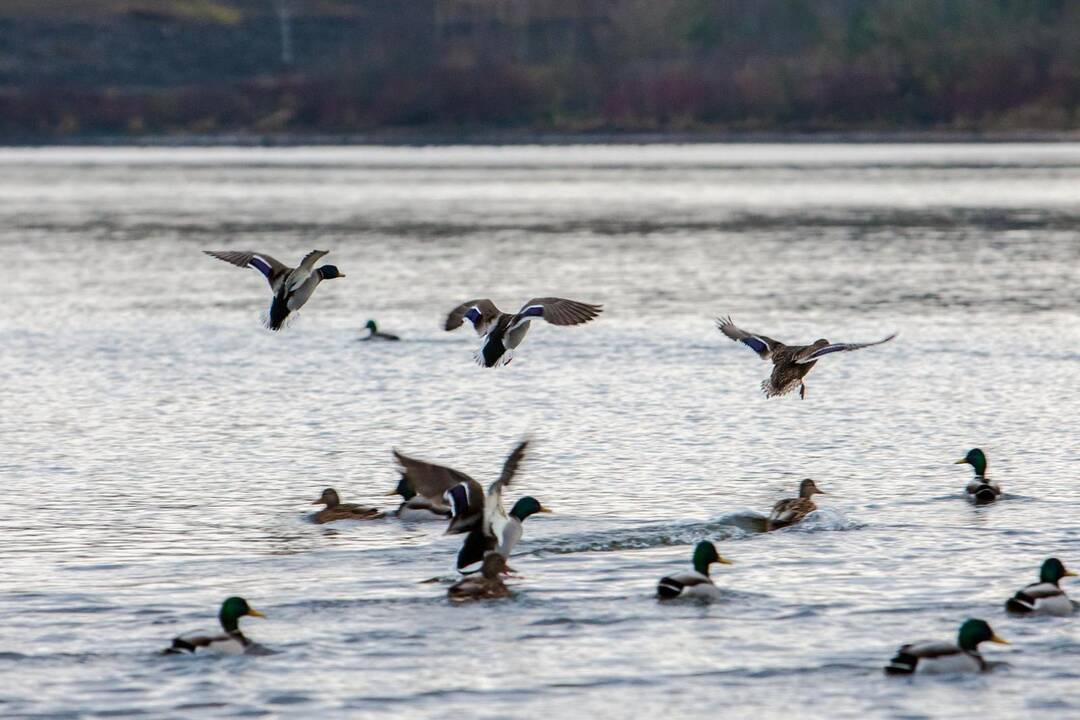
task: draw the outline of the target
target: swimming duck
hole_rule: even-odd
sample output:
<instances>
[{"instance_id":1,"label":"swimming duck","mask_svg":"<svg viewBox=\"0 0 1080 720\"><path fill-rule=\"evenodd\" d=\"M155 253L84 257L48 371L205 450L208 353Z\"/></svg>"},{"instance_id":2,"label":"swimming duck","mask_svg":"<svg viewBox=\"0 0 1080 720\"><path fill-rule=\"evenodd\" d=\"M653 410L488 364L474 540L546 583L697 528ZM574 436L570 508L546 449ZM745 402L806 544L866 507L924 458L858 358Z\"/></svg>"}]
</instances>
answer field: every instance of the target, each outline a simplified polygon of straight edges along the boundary
<instances>
[{"instance_id":1,"label":"swimming duck","mask_svg":"<svg viewBox=\"0 0 1080 720\"><path fill-rule=\"evenodd\" d=\"M532 320L538 318L558 326L570 326L589 322L602 312L602 306L589 304L560 298L535 298L526 303L517 313L510 314L501 311L488 299L471 300L459 306L449 313L445 323L445 331L452 331L461 326L466 319L470 321L478 336L486 336L482 346L475 356L478 364L489 368L507 364L512 360L513 350L523 341Z\"/></svg>"},{"instance_id":2,"label":"swimming duck","mask_svg":"<svg viewBox=\"0 0 1080 720\"><path fill-rule=\"evenodd\" d=\"M449 507L451 516L446 534L467 534L457 559L457 568L462 571L481 561L487 552L495 551L507 558L522 535L522 522L533 514L551 512L532 497L521 498L514 506L511 514L506 513L502 500L503 489L510 484L529 444L528 440L519 443L507 458L499 478L490 484L486 498L481 485L469 476L453 469L409 458L395 451L395 455L402 466L402 474L419 494L428 496L443 487L443 498Z\"/></svg>"},{"instance_id":3,"label":"swimming duck","mask_svg":"<svg viewBox=\"0 0 1080 720\"><path fill-rule=\"evenodd\" d=\"M798 387L800 398L805 398L806 386L803 379L821 357L832 353L851 351L885 343L895 338L897 334L893 333L881 340L868 343L831 343L825 339L819 339L810 345L789 346L763 335L742 330L734 325L730 317L717 318L718 329L728 338L741 342L754 351L764 360L772 359L773 368L770 378L762 382L761 387L767 397L782 396Z\"/></svg>"},{"instance_id":4,"label":"swimming duck","mask_svg":"<svg viewBox=\"0 0 1080 720\"><path fill-rule=\"evenodd\" d=\"M387 496L400 495L403 500L393 515L398 518L405 521L417 521L448 520L452 514L441 493L436 496L429 498L417 494L404 472L402 476L394 490L387 493ZM410 459L400 455L394 450L395 456L399 456L399 462Z\"/></svg>"},{"instance_id":5,"label":"swimming duck","mask_svg":"<svg viewBox=\"0 0 1080 720\"><path fill-rule=\"evenodd\" d=\"M985 477L987 462L985 455L981 449L976 448L969 451L964 458L957 460L954 464L969 464L973 467L975 475L965 488L970 500L976 504L985 504L995 501L1002 493L999 485Z\"/></svg>"},{"instance_id":6,"label":"swimming duck","mask_svg":"<svg viewBox=\"0 0 1080 720\"><path fill-rule=\"evenodd\" d=\"M320 524L341 520L366 520L383 518L384 514L378 509L353 504L341 503L337 491L331 488L326 488L322 493L319 499L313 501L312 505L326 505L324 509L314 514L312 518L313 522Z\"/></svg>"},{"instance_id":7,"label":"swimming duck","mask_svg":"<svg viewBox=\"0 0 1080 720\"><path fill-rule=\"evenodd\" d=\"M379 340L388 341L400 341L400 337L396 335L379 331L375 320L369 319L364 327L370 331L368 335L360 338L361 341Z\"/></svg>"},{"instance_id":8,"label":"swimming duck","mask_svg":"<svg viewBox=\"0 0 1080 720\"><path fill-rule=\"evenodd\" d=\"M206 254L237 266L254 268L265 276L274 294L266 324L269 329L276 331L281 329L290 313L297 311L307 302L321 281L346 277L333 265L324 265L316 269L313 265L330 251L313 250L307 254L296 268L291 268L266 254L249 251L221 251L203 250Z\"/></svg>"},{"instance_id":9,"label":"swimming duck","mask_svg":"<svg viewBox=\"0 0 1080 720\"><path fill-rule=\"evenodd\" d=\"M448 598L454 602L461 602L475 600L504 598L511 594L500 576L508 571L505 557L492 551L484 557L480 575L470 575L460 580L450 587L447 592Z\"/></svg>"},{"instance_id":10,"label":"swimming duck","mask_svg":"<svg viewBox=\"0 0 1080 720\"><path fill-rule=\"evenodd\" d=\"M778 529L792 525L801 521L808 514L818 508L812 500L812 494L828 494L816 486L815 480L807 478L800 482L799 497L786 499L776 502L766 522L766 531Z\"/></svg>"},{"instance_id":11,"label":"swimming duck","mask_svg":"<svg viewBox=\"0 0 1080 720\"><path fill-rule=\"evenodd\" d=\"M730 561L720 556L712 542L704 541L698 543L694 550L693 559L694 570L682 572L662 578L657 585L657 596L663 600L678 598L690 598L713 599L720 597L720 592L710 576L709 568L712 563L731 565Z\"/></svg>"},{"instance_id":12,"label":"swimming duck","mask_svg":"<svg viewBox=\"0 0 1080 720\"><path fill-rule=\"evenodd\" d=\"M1074 611L1074 604L1059 586L1060 580L1065 577L1077 576L1077 573L1066 569L1063 563L1056 558L1048 558L1041 566L1039 582L1027 585L1006 602L1006 610L1012 613L1027 614L1071 615Z\"/></svg>"},{"instance_id":13,"label":"swimming duck","mask_svg":"<svg viewBox=\"0 0 1080 720\"><path fill-rule=\"evenodd\" d=\"M233 596L224 600L219 613L219 621L225 633L221 635L211 636L192 635L175 637L170 647L163 651L166 654L195 653L199 649L228 654L237 654L266 652L265 648L252 641L241 632L238 626L239 619L244 616L265 617L262 613L251 607L244 598Z\"/></svg>"},{"instance_id":14,"label":"swimming duck","mask_svg":"<svg viewBox=\"0 0 1080 720\"><path fill-rule=\"evenodd\" d=\"M988 623L980 619L969 619L961 625L958 636L958 644L938 641L927 641L903 645L884 669L886 674L894 675L918 673L952 673L981 672L988 669L988 665L978 651L978 645L983 642L1009 644L1009 642L996 635Z\"/></svg>"}]
</instances>

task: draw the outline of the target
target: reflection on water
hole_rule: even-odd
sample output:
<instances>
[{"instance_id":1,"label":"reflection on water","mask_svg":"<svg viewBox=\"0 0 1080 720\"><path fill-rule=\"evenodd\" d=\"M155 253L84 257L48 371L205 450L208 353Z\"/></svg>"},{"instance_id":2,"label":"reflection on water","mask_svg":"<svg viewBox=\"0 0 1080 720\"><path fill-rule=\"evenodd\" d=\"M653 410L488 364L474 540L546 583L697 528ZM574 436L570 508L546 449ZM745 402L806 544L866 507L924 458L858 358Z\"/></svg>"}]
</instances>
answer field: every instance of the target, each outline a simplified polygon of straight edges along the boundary
<instances>
[{"instance_id":1,"label":"reflection on water","mask_svg":"<svg viewBox=\"0 0 1080 720\"><path fill-rule=\"evenodd\" d=\"M650 717L668 713L705 718L728 706L769 718L791 713L768 699L814 682L798 713L807 716L907 716L927 711L1009 718L1042 707L1076 713L1073 620L1005 619L1000 606L1051 554L1080 565L1072 435L1078 411L1080 146L758 146L175 150L0 150L0 244L12 259L0 329L0 528L6 538L0 598L2 714L117 713L190 717L260 714L443 716L461 711L491 717L565 713ZM534 495L557 512L527 522L512 601L449 608L444 586L419 581L450 576L458 541L434 525L403 525L390 519L320 527L307 522L312 494L333 485L350 501L393 507L391 447L491 480L512 441L529 433L536 439L509 496ZM606 305L599 320L579 328L535 327L509 367L487 372L471 363L477 337L440 331L444 314L461 300L488 295L504 308L549 293ZM1012 666L988 678L888 683L878 670L902 640L952 636L965 616L984 616L1015 646L986 652ZM313 247L327 248L347 279L321 288L290 329L275 335L258 327L268 299L262 278L202 256L202 248L257 248L292 263ZM820 362L807 400L762 398L758 386L770 367L714 330L713 317L730 313L740 326L790 342L871 340L899 330L897 342ZM226 594L242 594L270 616L244 628L280 655L256 659L152 658L175 633L213 624ZM688 566L693 543L708 536L736 563L718 573L724 603L659 605L651 597L659 576ZM830 489L804 526L764 535L753 524L808 476ZM1008 501L975 510L961 499L970 470L950 463L974 445L984 448ZM368 317L405 338L399 343L355 343Z\"/></svg>"}]
</instances>

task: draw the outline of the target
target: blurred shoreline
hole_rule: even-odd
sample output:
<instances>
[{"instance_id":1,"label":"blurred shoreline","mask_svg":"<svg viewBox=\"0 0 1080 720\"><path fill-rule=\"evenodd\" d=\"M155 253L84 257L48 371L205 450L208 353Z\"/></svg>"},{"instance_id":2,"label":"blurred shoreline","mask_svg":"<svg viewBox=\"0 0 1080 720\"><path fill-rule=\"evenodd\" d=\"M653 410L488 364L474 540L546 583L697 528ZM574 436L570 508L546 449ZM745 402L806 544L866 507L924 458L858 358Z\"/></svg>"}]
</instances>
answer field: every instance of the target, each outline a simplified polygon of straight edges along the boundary
<instances>
[{"instance_id":1,"label":"blurred shoreline","mask_svg":"<svg viewBox=\"0 0 1080 720\"><path fill-rule=\"evenodd\" d=\"M801 133L779 132L625 133L535 133L527 132L403 133L386 132L349 134L258 134L238 133L205 135L81 136L58 138L0 138L0 147L248 147L359 146L405 146L596 145L733 144L834 144L1061 143L1080 142L1080 131L1034 131L978 132L929 130L925 131L882 131Z\"/></svg>"}]
</instances>

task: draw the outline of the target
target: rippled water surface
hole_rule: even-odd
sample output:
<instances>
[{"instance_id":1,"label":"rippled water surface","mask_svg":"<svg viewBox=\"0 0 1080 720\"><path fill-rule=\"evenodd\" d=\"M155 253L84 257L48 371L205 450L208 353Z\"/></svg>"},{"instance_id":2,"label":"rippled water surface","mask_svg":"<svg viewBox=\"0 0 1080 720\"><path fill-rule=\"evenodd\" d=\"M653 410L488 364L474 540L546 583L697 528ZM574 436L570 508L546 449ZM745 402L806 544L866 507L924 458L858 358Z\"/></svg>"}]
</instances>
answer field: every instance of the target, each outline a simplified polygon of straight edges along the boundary
<instances>
[{"instance_id":1,"label":"rippled water surface","mask_svg":"<svg viewBox=\"0 0 1080 720\"><path fill-rule=\"evenodd\" d=\"M0 246L7 261L0 343L0 716L619 717L1061 717L1080 714L1078 619L1007 619L1001 605L1051 554L1080 567L1077 428L1080 424L1080 146L752 146L208 150L0 150ZM521 575L512 601L451 607L433 576L450 578L458 541L434 525L383 521L312 525L310 502L328 485L350 500L393 507L391 447L492 480L513 443L528 434L535 440L510 495L535 494L556 513L530 519L512 563ZM487 371L472 364L477 337L440 331L441 318L458 302L487 295L505 309L546 294L605 304L601 318L582 328L535 326L510 367ZM259 327L269 295L260 276L201 255L202 248L257 249L291 262L317 246L348 276L322 286L294 324L277 335ZM879 669L903 640L951 637L967 616L984 617L1015 644L984 651L1008 665L978 678L887 680ZM899 330L895 343L823 360L808 377L808 396L765 400L758 387L769 366L715 331L713 317L730 313L741 326L790 342L871 340ZM279 653L265 657L162 657L154 654L182 631L213 628L221 599L240 593L269 617L243 621L250 635ZM725 598L715 605L658 604L652 595L659 576L688 566L693 543L706 537L735 563L714 571ZM805 476L829 492L803 526L763 536L739 522L793 492ZM1009 497L975 510L961 496L971 470L950 463L979 445ZM357 342L369 316L405 338L395 345Z\"/></svg>"}]
</instances>

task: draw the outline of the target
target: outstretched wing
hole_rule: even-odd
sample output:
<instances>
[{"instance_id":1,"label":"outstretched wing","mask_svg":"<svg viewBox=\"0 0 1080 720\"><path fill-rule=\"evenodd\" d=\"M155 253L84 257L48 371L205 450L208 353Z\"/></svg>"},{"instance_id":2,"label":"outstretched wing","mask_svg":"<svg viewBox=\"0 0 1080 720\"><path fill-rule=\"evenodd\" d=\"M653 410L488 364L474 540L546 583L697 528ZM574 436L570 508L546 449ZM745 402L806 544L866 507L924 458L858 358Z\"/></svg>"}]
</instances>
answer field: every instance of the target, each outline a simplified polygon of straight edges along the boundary
<instances>
[{"instance_id":1,"label":"outstretched wing","mask_svg":"<svg viewBox=\"0 0 1080 720\"><path fill-rule=\"evenodd\" d=\"M816 349L808 348L795 358L795 362L800 364L815 361L825 355L833 353L851 351L882 344L893 340L897 335L897 333L893 333L879 341L867 343L833 343L821 348Z\"/></svg>"},{"instance_id":2,"label":"outstretched wing","mask_svg":"<svg viewBox=\"0 0 1080 720\"><path fill-rule=\"evenodd\" d=\"M330 251L314 250L306 255L295 269L291 271L287 279L286 286L289 292L299 287L308 280L312 273L315 263L321 258L328 254Z\"/></svg>"},{"instance_id":3,"label":"outstretched wing","mask_svg":"<svg viewBox=\"0 0 1080 720\"><path fill-rule=\"evenodd\" d=\"M467 475L451 468L411 458L394 449L393 453L396 460L400 466L399 470L414 492L428 500L437 501L441 504L444 493L460 483L476 483Z\"/></svg>"},{"instance_id":4,"label":"outstretched wing","mask_svg":"<svg viewBox=\"0 0 1080 720\"><path fill-rule=\"evenodd\" d=\"M400 472L416 493L435 502L448 505L451 511L451 518L447 533L453 534L466 532L478 526L483 516L484 508L484 493L479 483L464 473L450 468L414 459L394 450L394 455L401 467Z\"/></svg>"},{"instance_id":5,"label":"outstretched wing","mask_svg":"<svg viewBox=\"0 0 1080 720\"><path fill-rule=\"evenodd\" d=\"M250 251L224 251L204 250L203 252L211 256L240 267L252 267L264 275L273 290L276 279L290 273L292 269L267 254Z\"/></svg>"},{"instance_id":6,"label":"outstretched wing","mask_svg":"<svg viewBox=\"0 0 1080 720\"><path fill-rule=\"evenodd\" d=\"M760 334L747 332L735 326L731 318L727 316L716 319L718 329L727 337L735 341L741 342L755 352L763 359L769 359L774 349L782 344L766 336Z\"/></svg>"},{"instance_id":7,"label":"outstretched wing","mask_svg":"<svg viewBox=\"0 0 1080 720\"><path fill-rule=\"evenodd\" d=\"M502 314L490 299L477 299L468 301L457 307L448 314L444 327L445 331L451 331L461 326L466 319L472 323L477 334L482 336L486 334L489 326Z\"/></svg>"},{"instance_id":8,"label":"outstretched wing","mask_svg":"<svg viewBox=\"0 0 1080 720\"><path fill-rule=\"evenodd\" d=\"M540 318L554 325L567 326L586 323L597 317L602 311L602 305L596 305L560 298L535 298L526 303L517 314L514 319L515 325L524 320Z\"/></svg>"},{"instance_id":9,"label":"outstretched wing","mask_svg":"<svg viewBox=\"0 0 1080 720\"><path fill-rule=\"evenodd\" d=\"M498 536L507 519L507 514L502 501L502 490L511 483L512 479L525 455L530 440L524 440L518 444L506 459L499 478L490 484L484 508L485 527Z\"/></svg>"},{"instance_id":10,"label":"outstretched wing","mask_svg":"<svg viewBox=\"0 0 1080 720\"><path fill-rule=\"evenodd\" d=\"M531 440L527 439L520 442L509 455L505 461L500 477L489 486L488 492L489 496L497 493L501 493L502 488L509 485L525 455L525 452Z\"/></svg>"}]
</instances>

